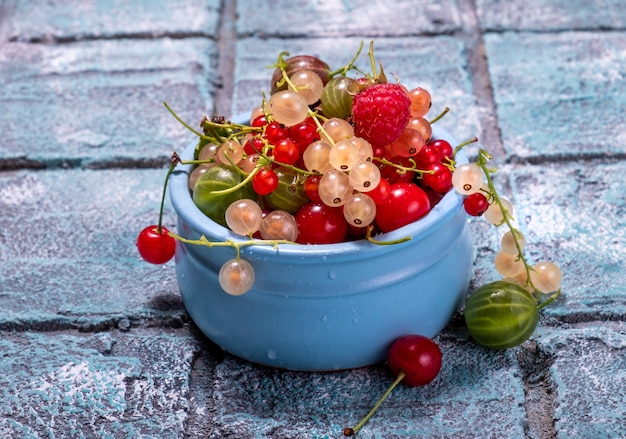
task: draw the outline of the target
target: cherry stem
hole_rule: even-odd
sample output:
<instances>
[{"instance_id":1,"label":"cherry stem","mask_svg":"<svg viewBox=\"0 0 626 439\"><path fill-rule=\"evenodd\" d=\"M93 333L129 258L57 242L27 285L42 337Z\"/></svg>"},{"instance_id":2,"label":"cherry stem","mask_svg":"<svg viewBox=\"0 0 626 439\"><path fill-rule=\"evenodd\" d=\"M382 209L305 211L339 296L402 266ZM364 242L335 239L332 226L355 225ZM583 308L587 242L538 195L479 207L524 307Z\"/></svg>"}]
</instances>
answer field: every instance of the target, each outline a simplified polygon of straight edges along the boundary
<instances>
[{"instance_id":1,"label":"cherry stem","mask_svg":"<svg viewBox=\"0 0 626 439\"><path fill-rule=\"evenodd\" d=\"M168 184L169 178L172 173L177 165L180 161L179 155L175 152L173 152L171 157L170 162L166 176L164 181L162 193L161 197L159 213L159 217L157 225L157 233L160 234L162 233L162 221L165 202L167 186Z\"/></svg>"},{"instance_id":2,"label":"cherry stem","mask_svg":"<svg viewBox=\"0 0 626 439\"><path fill-rule=\"evenodd\" d=\"M404 371L400 371L393 383L391 384L379 399L374 406L362 420L357 424L353 427L348 427L343 430L344 436L354 436L368 421L374 414L397 385L406 377L406 373Z\"/></svg>"},{"instance_id":3,"label":"cherry stem","mask_svg":"<svg viewBox=\"0 0 626 439\"><path fill-rule=\"evenodd\" d=\"M394 240L388 241L381 241L374 239L371 235L372 232L374 228L371 224L367 227L365 239L371 243L378 245L393 245L402 243L410 240L413 238L410 236L408 236Z\"/></svg>"}]
</instances>

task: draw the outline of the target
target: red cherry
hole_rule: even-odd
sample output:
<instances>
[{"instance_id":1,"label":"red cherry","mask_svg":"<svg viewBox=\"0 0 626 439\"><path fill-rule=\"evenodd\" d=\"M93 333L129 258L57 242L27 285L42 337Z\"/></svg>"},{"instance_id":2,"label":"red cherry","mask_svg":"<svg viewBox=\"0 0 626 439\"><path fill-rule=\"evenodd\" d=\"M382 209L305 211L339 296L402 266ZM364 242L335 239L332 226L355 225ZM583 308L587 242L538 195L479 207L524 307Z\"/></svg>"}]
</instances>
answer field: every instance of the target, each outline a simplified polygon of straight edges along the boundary
<instances>
[{"instance_id":1,"label":"red cherry","mask_svg":"<svg viewBox=\"0 0 626 439\"><path fill-rule=\"evenodd\" d=\"M488 209L489 205L488 199L484 194L480 192L476 192L467 196L463 202L464 208L469 215L474 216L480 216Z\"/></svg>"},{"instance_id":2,"label":"red cherry","mask_svg":"<svg viewBox=\"0 0 626 439\"><path fill-rule=\"evenodd\" d=\"M168 228L162 227L160 233L157 225L152 225L143 229L139 234L137 238L136 245L140 255L147 262L154 264L163 264L169 261L175 255L175 239L168 234Z\"/></svg>"},{"instance_id":3,"label":"red cherry","mask_svg":"<svg viewBox=\"0 0 626 439\"><path fill-rule=\"evenodd\" d=\"M302 244L327 244L338 243L344 241L348 230L348 225L340 208L327 206L326 204L319 202L311 202L304 205L295 215L295 219L298 226L299 234L296 241Z\"/></svg>"},{"instance_id":4,"label":"red cherry","mask_svg":"<svg viewBox=\"0 0 626 439\"><path fill-rule=\"evenodd\" d=\"M426 193L414 183L399 182L391 184L390 193L387 201L381 204L377 205L376 222L380 228L385 233L399 228L413 222L427 214L430 210L430 203Z\"/></svg>"},{"instance_id":5,"label":"red cherry","mask_svg":"<svg viewBox=\"0 0 626 439\"><path fill-rule=\"evenodd\" d=\"M390 349L388 355L389 366L393 373L397 376L402 372L406 375L403 379L402 382L410 386L422 386L429 383L434 380L440 371L442 360L442 354L437 344L430 338L420 335L406 335L395 340Z\"/></svg>"},{"instance_id":6,"label":"red cherry","mask_svg":"<svg viewBox=\"0 0 626 439\"><path fill-rule=\"evenodd\" d=\"M381 178L379 184L373 189L366 194L377 204L381 204L385 202L388 198L391 191L391 185L387 179Z\"/></svg>"},{"instance_id":7,"label":"red cherry","mask_svg":"<svg viewBox=\"0 0 626 439\"><path fill-rule=\"evenodd\" d=\"M353 436L360 430L398 384L402 382L410 386L422 386L434 380L440 371L442 359L442 354L437 344L428 337L413 334L400 337L393 342L388 353L388 362L391 370L396 376L395 380L388 388L369 413L357 424L353 427L343 429L344 436Z\"/></svg>"}]
</instances>

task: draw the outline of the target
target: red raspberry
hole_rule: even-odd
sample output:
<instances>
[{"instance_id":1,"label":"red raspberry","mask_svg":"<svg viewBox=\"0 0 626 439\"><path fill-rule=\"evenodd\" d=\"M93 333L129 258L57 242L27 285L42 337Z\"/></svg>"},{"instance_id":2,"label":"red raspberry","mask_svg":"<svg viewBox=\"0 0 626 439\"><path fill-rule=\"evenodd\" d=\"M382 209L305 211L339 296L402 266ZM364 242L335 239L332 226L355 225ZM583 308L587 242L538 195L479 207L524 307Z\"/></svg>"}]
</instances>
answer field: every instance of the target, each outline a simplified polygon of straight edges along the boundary
<instances>
[{"instance_id":1,"label":"red raspberry","mask_svg":"<svg viewBox=\"0 0 626 439\"><path fill-rule=\"evenodd\" d=\"M355 134L367 140L374 146L384 146L396 140L401 135L409 120L411 101L401 85L390 83L371 85L356 95L353 100L352 116L355 127Z\"/></svg>"}]
</instances>

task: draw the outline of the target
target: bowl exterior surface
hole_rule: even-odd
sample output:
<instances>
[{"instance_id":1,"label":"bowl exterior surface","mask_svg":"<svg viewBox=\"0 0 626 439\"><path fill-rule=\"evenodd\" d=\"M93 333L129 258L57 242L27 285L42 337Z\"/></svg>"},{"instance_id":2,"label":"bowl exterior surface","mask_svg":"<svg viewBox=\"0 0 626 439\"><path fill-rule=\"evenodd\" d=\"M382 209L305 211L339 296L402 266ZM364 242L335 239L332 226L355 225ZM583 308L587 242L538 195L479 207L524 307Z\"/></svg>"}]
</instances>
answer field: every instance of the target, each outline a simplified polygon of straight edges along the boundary
<instances>
[{"instance_id":1,"label":"bowl exterior surface","mask_svg":"<svg viewBox=\"0 0 626 439\"><path fill-rule=\"evenodd\" d=\"M461 197L451 190L424 219L376 238L382 240L390 240L411 236L410 240L400 244L378 246L363 240L329 245L309 245L251 246L241 248L241 256L253 265L256 275L254 287L242 296L230 296L219 287L218 274L223 263L235 256L235 249L228 247L209 247L177 243L175 260L179 287L185 306L193 320L206 336L226 351L255 363L296 370L319 371L346 369L365 366L385 361L389 345L401 335L418 334L433 337L445 326L463 302L472 273L474 252ZM185 238L197 239L204 235L209 241L246 240L206 218L194 205L187 187L188 174L192 167L179 165L170 182L171 199L178 216L177 233ZM448 133L435 128L434 136L456 143ZM193 157L193 144L181 156L185 161Z\"/></svg>"}]
</instances>

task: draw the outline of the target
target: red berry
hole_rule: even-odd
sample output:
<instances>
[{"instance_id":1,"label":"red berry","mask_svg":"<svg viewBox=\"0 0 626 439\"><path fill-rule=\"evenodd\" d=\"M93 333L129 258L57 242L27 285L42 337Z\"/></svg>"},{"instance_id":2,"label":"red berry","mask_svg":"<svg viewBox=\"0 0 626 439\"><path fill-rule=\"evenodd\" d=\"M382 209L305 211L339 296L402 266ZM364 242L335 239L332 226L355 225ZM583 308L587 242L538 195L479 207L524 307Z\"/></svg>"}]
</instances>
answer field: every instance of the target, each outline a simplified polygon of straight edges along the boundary
<instances>
[{"instance_id":1,"label":"red berry","mask_svg":"<svg viewBox=\"0 0 626 439\"><path fill-rule=\"evenodd\" d=\"M314 174L307 177L304 183L304 190L308 198L312 201L318 202L321 201L318 190L319 182L322 176L318 174Z\"/></svg>"},{"instance_id":2,"label":"red berry","mask_svg":"<svg viewBox=\"0 0 626 439\"><path fill-rule=\"evenodd\" d=\"M381 178L379 184L373 189L366 194L377 204L381 204L385 202L388 198L391 191L391 185L387 179Z\"/></svg>"},{"instance_id":3,"label":"red berry","mask_svg":"<svg viewBox=\"0 0 626 439\"><path fill-rule=\"evenodd\" d=\"M469 215L474 216L480 216L488 209L489 205L488 199L484 194L480 192L476 192L467 196L463 202L464 208Z\"/></svg>"},{"instance_id":4,"label":"red berry","mask_svg":"<svg viewBox=\"0 0 626 439\"><path fill-rule=\"evenodd\" d=\"M262 127L267 124L267 120L265 116L266 115L262 115L258 116L252 121L251 126L254 127Z\"/></svg>"},{"instance_id":5,"label":"red berry","mask_svg":"<svg viewBox=\"0 0 626 439\"><path fill-rule=\"evenodd\" d=\"M147 262L154 264L163 264L169 261L175 255L175 239L168 234L169 230L162 226L159 234L158 225L152 225L143 229L138 236L136 243L137 248L142 258Z\"/></svg>"},{"instance_id":6,"label":"red berry","mask_svg":"<svg viewBox=\"0 0 626 439\"><path fill-rule=\"evenodd\" d=\"M312 118L308 118L302 122L288 128L289 138L293 139L298 146L301 153L313 142L320 139L320 137L317 131L317 127L315 123Z\"/></svg>"},{"instance_id":7,"label":"red berry","mask_svg":"<svg viewBox=\"0 0 626 439\"><path fill-rule=\"evenodd\" d=\"M441 193L447 193L452 187L452 171L447 167L441 163L436 163L428 166L425 170L433 173L424 173L422 177L422 184L436 192Z\"/></svg>"},{"instance_id":8,"label":"red berry","mask_svg":"<svg viewBox=\"0 0 626 439\"><path fill-rule=\"evenodd\" d=\"M399 228L413 222L427 214L430 210L430 203L428 197L425 192L414 183L399 182L392 184L389 196L387 200L381 204L377 205L376 222L383 232L388 232Z\"/></svg>"},{"instance_id":9,"label":"red berry","mask_svg":"<svg viewBox=\"0 0 626 439\"><path fill-rule=\"evenodd\" d=\"M428 166L442 161L443 157L440 151L437 147L433 146L431 141L431 143L425 145L416 155L414 159L417 165L418 169L423 170L427 168Z\"/></svg>"},{"instance_id":10,"label":"red berry","mask_svg":"<svg viewBox=\"0 0 626 439\"><path fill-rule=\"evenodd\" d=\"M265 132L265 137L270 143L275 144L279 142L279 141L288 137L288 129L286 126L275 121L271 121L266 127Z\"/></svg>"},{"instance_id":11,"label":"red berry","mask_svg":"<svg viewBox=\"0 0 626 439\"><path fill-rule=\"evenodd\" d=\"M299 159L300 155L300 150L298 146L294 141L289 138L286 138L276 143L273 150L273 158L277 161L284 164L293 165Z\"/></svg>"},{"instance_id":12,"label":"red berry","mask_svg":"<svg viewBox=\"0 0 626 439\"><path fill-rule=\"evenodd\" d=\"M355 125L355 134L366 139L374 146L389 144L400 137L410 118L410 100L404 88L398 84L385 83L371 85L356 95L353 100L352 113L352 118Z\"/></svg>"},{"instance_id":13,"label":"red berry","mask_svg":"<svg viewBox=\"0 0 626 439\"><path fill-rule=\"evenodd\" d=\"M431 382L435 379L440 370L442 361L442 354L437 344L430 338L420 335L406 335L395 340L390 349L388 355L388 359L389 367L396 376L402 372L406 375L402 382L410 386L422 386Z\"/></svg>"},{"instance_id":14,"label":"red berry","mask_svg":"<svg viewBox=\"0 0 626 439\"><path fill-rule=\"evenodd\" d=\"M442 139L438 139L430 142L429 146L430 144L434 148L439 151L439 153L443 160L447 158L447 159L452 160L454 156L453 149L449 142Z\"/></svg>"},{"instance_id":15,"label":"red berry","mask_svg":"<svg viewBox=\"0 0 626 439\"><path fill-rule=\"evenodd\" d=\"M344 241L348 230L348 225L340 208L327 206L323 203L311 202L306 204L296 213L295 218L299 231L297 242L303 244L327 244L338 243Z\"/></svg>"},{"instance_id":16,"label":"red berry","mask_svg":"<svg viewBox=\"0 0 626 439\"><path fill-rule=\"evenodd\" d=\"M274 191L278 187L279 181L278 176L274 170L268 167L259 170L252 178L252 190L259 195L267 195Z\"/></svg>"}]
</instances>

